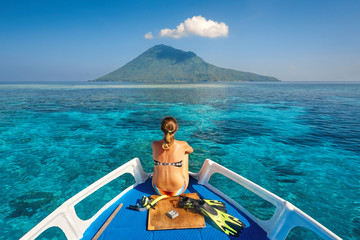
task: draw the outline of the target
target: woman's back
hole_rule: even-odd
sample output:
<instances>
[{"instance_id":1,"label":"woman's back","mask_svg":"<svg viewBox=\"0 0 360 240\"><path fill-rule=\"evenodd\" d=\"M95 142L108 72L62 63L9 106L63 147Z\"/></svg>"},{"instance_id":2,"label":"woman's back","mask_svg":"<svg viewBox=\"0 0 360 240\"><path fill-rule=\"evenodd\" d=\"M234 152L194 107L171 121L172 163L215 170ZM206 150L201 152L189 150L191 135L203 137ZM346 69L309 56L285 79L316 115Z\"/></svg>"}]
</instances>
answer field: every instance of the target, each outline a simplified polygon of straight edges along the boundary
<instances>
[{"instance_id":1,"label":"woman's back","mask_svg":"<svg viewBox=\"0 0 360 240\"><path fill-rule=\"evenodd\" d=\"M167 150L162 149L163 140L153 142L152 146L153 150L154 168L153 183L159 188L163 189L167 191L174 191L180 188L184 185L184 181L188 186L188 153L192 152L192 148L185 142L181 141L175 141L171 148Z\"/></svg>"},{"instance_id":2,"label":"woman's back","mask_svg":"<svg viewBox=\"0 0 360 240\"><path fill-rule=\"evenodd\" d=\"M175 119L171 117L165 117L161 124L161 129L164 134L163 140L153 142L152 145L154 165L153 182L154 189L158 194L175 195L181 194L187 187L189 181L188 166L188 154L194 150L185 142L175 140L174 135L178 129L178 125Z\"/></svg>"},{"instance_id":3,"label":"woman's back","mask_svg":"<svg viewBox=\"0 0 360 240\"><path fill-rule=\"evenodd\" d=\"M163 149L162 144L163 146L163 140L159 140L161 141L154 141L152 145L153 153L153 159L160 162L167 163L172 163L179 162L184 159L183 158L188 144L187 143L183 141L179 141L175 140L171 148L167 149L168 150Z\"/></svg>"}]
</instances>

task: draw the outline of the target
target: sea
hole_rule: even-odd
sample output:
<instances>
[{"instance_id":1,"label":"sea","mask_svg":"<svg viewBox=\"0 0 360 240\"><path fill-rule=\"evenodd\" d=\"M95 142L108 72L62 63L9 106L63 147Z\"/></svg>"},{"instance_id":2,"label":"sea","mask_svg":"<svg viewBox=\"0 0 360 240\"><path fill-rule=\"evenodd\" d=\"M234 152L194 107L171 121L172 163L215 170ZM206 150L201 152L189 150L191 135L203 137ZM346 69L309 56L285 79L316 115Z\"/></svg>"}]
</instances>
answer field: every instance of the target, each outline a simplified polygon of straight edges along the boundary
<instances>
[{"instance_id":1,"label":"sea","mask_svg":"<svg viewBox=\"0 0 360 240\"><path fill-rule=\"evenodd\" d=\"M109 83L65 82L59 83L0 83L0 235L0 239L18 239L68 199L100 178L137 156L148 173L153 171L151 142L162 138L160 123L164 116L174 116L181 126L175 136L179 140L186 140L195 150L190 156L189 171L198 172L205 159L210 159L245 177L296 206L343 239L360 239L360 82L290 82L268 83L244 83L137 85ZM210 182L263 220L269 219L275 207L220 176L214 176ZM128 186L132 181L131 177L126 177L119 182L117 187L109 187L107 193L100 193L77 210L83 219L90 218L86 214L102 201L108 201L113 193ZM287 239L316 239L311 232L298 227L291 232ZM61 239L65 236L57 229L51 229L41 237L48 239Z\"/></svg>"}]
</instances>

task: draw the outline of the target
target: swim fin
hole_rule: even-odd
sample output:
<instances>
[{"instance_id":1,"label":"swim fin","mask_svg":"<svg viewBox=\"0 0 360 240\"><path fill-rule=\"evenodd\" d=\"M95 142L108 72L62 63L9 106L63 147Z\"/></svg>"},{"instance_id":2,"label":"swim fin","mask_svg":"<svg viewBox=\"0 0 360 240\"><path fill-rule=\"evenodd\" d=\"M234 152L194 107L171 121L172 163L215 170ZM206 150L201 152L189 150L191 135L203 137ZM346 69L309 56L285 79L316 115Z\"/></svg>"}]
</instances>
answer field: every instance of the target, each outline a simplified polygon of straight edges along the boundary
<instances>
[{"instance_id":1,"label":"swim fin","mask_svg":"<svg viewBox=\"0 0 360 240\"><path fill-rule=\"evenodd\" d=\"M218 209L219 210L223 212L227 212L225 204L226 203L216 200L203 199L206 203L213 207Z\"/></svg>"},{"instance_id":2,"label":"swim fin","mask_svg":"<svg viewBox=\"0 0 360 240\"><path fill-rule=\"evenodd\" d=\"M238 237L241 232L246 225L238 219L215 207L217 206L221 208L225 208L225 204L223 205L217 201L215 205L210 205L206 200L202 199L195 199L181 196L181 198L179 202L179 206L192 209L196 209L198 212L212 220L222 231L228 235ZM215 203L209 200L207 200L211 203Z\"/></svg>"},{"instance_id":3,"label":"swim fin","mask_svg":"<svg viewBox=\"0 0 360 240\"><path fill-rule=\"evenodd\" d=\"M179 206L185 208L189 209L194 208L194 200L196 203L196 200L202 200L204 201L213 207L219 209L220 211L227 212L226 208L225 203L217 200L203 199L195 199L180 195L181 199L179 202Z\"/></svg>"}]
</instances>

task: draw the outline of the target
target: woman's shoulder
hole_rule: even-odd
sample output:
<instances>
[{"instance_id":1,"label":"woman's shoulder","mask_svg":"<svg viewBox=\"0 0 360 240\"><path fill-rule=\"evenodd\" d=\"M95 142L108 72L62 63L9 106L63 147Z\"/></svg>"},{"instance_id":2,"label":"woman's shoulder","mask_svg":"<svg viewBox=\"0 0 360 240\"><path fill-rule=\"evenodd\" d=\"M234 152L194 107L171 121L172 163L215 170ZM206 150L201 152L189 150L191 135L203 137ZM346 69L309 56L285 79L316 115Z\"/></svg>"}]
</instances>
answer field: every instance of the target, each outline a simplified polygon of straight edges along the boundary
<instances>
[{"instance_id":1,"label":"woman's shoulder","mask_svg":"<svg viewBox=\"0 0 360 240\"><path fill-rule=\"evenodd\" d=\"M185 141L177 141L179 142L178 144L184 151L185 149L185 153L191 153L193 152L193 148Z\"/></svg>"},{"instance_id":2,"label":"woman's shoulder","mask_svg":"<svg viewBox=\"0 0 360 240\"><path fill-rule=\"evenodd\" d=\"M188 146L189 144L185 141L176 140L176 143L182 146Z\"/></svg>"},{"instance_id":3,"label":"woman's shoulder","mask_svg":"<svg viewBox=\"0 0 360 240\"><path fill-rule=\"evenodd\" d=\"M158 141L154 141L152 142L152 146L162 145L163 141L164 140L160 140Z\"/></svg>"}]
</instances>

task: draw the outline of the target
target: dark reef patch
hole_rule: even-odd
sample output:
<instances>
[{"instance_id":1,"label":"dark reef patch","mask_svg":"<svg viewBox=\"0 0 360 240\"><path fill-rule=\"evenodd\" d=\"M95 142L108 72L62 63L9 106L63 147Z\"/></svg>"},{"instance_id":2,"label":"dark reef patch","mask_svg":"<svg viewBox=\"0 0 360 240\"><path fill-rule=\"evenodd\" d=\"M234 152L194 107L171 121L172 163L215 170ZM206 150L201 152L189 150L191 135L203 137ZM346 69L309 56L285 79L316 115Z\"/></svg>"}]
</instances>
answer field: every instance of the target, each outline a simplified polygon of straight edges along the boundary
<instances>
[{"instance_id":1,"label":"dark reef patch","mask_svg":"<svg viewBox=\"0 0 360 240\"><path fill-rule=\"evenodd\" d=\"M9 202L9 204L14 210L6 217L9 218L15 218L21 216L25 216L30 217L36 213L41 209L42 209L47 205L54 202L54 200L56 197L54 193L48 192L35 191L31 191Z\"/></svg>"}]
</instances>

